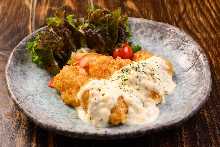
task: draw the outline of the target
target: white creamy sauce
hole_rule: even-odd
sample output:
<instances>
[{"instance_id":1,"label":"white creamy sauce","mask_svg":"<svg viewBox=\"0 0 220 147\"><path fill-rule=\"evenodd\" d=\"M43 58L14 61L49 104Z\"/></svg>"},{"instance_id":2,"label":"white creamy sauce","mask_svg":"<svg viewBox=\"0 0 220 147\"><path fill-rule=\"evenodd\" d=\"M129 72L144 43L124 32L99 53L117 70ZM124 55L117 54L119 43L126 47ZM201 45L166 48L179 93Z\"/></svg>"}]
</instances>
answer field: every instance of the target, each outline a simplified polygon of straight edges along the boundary
<instances>
[{"instance_id":1,"label":"white creamy sauce","mask_svg":"<svg viewBox=\"0 0 220 147\"><path fill-rule=\"evenodd\" d=\"M78 113L80 118L85 121L93 124L98 127L104 127L108 126L109 122L109 117L112 109L116 103L119 96L122 96L128 107L128 112L126 121L123 123L128 124L134 124L151 123L158 117L159 113L159 109L156 104L156 103L149 95L149 91L154 91L158 93L163 99L165 95L170 94L174 89L176 85L172 79L172 75L168 73L168 66L165 60L159 57L153 56L146 60L131 63L113 74L110 79L106 80L92 80L80 88L80 90L76 96L80 99L85 91L89 90L90 94L88 104L88 109L86 113L82 107L77 107Z\"/></svg>"}]
</instances>

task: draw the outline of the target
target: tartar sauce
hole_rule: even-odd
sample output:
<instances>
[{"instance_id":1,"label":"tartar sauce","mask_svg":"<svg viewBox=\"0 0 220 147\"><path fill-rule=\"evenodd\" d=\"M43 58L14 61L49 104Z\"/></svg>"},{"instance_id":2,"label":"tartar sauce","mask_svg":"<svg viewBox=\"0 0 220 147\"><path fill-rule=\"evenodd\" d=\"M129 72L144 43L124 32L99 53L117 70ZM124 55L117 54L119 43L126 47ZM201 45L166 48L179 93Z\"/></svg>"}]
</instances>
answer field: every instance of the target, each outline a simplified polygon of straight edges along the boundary
<instances>
[{"instance_id":1,"label":"tartar sauce","mask_svg":"<svg viewBox=\"0 0 220 147\"><path fill-rule=\"evenodd\" d=\"M80 89L77 95L78 99L82 99L82 94L89 90L89 95L87 111L84 110L82 106L77 107L78 114L81 119L94 125L98 127L105 127L109 125L109 118L112 109L115 105L117 101L118 97L122 96L128 107L127 118L123 123L131 125L142 124L144 123L149 124L156 120L159 114L159 108L157 107L157 103L150 93L153 92L160 96L163 101L165 96L171 93L174 89L176 85L172 79L172 75L168 71L169 67L164 59L156 56L153 56L148 59L136 62L132 62L132 63L115 72L108 80L91 80L83 86Z\"/></svg>"}]
</instances>

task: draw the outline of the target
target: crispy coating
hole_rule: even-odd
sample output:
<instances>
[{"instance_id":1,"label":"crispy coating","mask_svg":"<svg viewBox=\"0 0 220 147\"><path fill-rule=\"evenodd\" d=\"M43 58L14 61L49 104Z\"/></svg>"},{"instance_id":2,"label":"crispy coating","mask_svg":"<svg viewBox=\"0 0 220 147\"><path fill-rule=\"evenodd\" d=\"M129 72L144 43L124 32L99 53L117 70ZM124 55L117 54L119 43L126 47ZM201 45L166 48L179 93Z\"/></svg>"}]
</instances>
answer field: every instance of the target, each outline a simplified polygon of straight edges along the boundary
<instances>
[{"instance_id":1,"label":"crispy coating","mask_svg":"<svg viewBox=\"0 0 220 147\"><path fill-rule=\"evenodd\" d=\"M51 85L60 92L61 96L65 104L75 107L81 105L86 112L88 108L89 91L84 93L81 100L77 99L76 95L82 85L83 85L87 82L92 79L105 79L109 77L116 71L130 63L134 60L134 61L138 61L148 59L153 55L151 53L144 51L137 51L131 60L127 59L122 59L118 58L114 59L110 56L107 56L95 53L79 53L73 54L71 58L68 63L69 65L64 66L60 73L55 76L51 81ZM125 122L127 118L128 108L127 104L125 102L123 97L119 97L116 105L112 108L110 117L109 118L109 122L114 125L117 125ZM162 99L160 95L153 91L148 94L152 98L157 102L155 103L160 103ZM167 69L170 74L173 74L173 69L172 64L168 61L166 61L167 65L168 65L168 69Z\"/></svg>"},{"instance_id":2,"label":"crispy coating","mask_svg":"<svg viewBox=\"0 0 220 147\"><path fill-rule=\"evenodd\" d=\"M145 60L151 57L152 56L153 56L150 52L146 51L141 51L143 50L136 52L133 57L132 60L136 61Z\"/></svg>"},{"instance_id":3,"label":"crispy coating","mask_svg":"<svg viewBox=\"0 0 220 147\"><path fill-rule=\"evenodd\" d=\"M80 101L76 98L76 95L82 85L89 81L91 79L103 79L107 78L112 75L113 72L118 70L124 66L132 62L128 59L113 59L112 57L94 53L78 53L74 55L73 55L70 61L69 60L69 65L64 66L60 73L55 76L52 80L51 83L52 87L53 87L59 91L64 102L65 103L71 106L75 107L80 105Z\"/></svg>"},{"instance_id":4,"label":"crispy coating","mask_svg":"<svg viewBox=\"0 0 220 147\"><path fill-rule=\"evenodd\" d=\"M161 103L162 99L161 95L158 95L160 94L154 91L149 91L149 92L148 96L153 99L156 103L157 104Z\"/></svg>"},{"instance_id":5,"label":"crispy coating","mask_svg":"<svg viewBox=\"0 0 220 147\"><path fill-rule=\"evenodd\" d=\"M79 67L80 66L74 66L66 65L60 72L60 73L55 76L52 80L52 86L59 91L64 102L65 103L72 106L78 106L80 105L80 101L77 99L76 98L76 94L80 88L81 85L85 84L85 82L89 80L88 74L84 69Z\"/></svg>"},{"instance_id":6,"label":"crispy coating","mask_svg":"<svg viewBox=\"0 0 220 147\"><path fill-rule=\"evenodd\" d=\"M112 108L110 117L109 118L109 122L113 125L117 125L125 122L127 118L128 108L128 106L125 101L123 97L121 96L119 97L118 97L116 105Z\"/></svg>"},{"instance_id":7,"label":"crispy coating","mask_svg":"<svg viewBox=\"0 0 220 147\"><path fill-rule=\"evenodd\" d=\"M85 69L91 78L101 79L106 78L107 78L112 75L113 72L132 62L131 60L127 59L122 59L118 58L114 59L113 58L112 56L107 56L95 53L79 53L74 56L73 55L70 63L71 65L75 65L77 64L81 67Z\"/></svg>"},{"instance_id":8,"label":"crispy coating","mask_svg":"<svg viewBox=\"0 0 220 147\"><path fill-rule=\"evenodd\" d=\"M80 103L85 112L87 112L88 108L89 100L89 90L88 90L84 92L82 96L81 102Z\"/></svg>"}]
</instances>

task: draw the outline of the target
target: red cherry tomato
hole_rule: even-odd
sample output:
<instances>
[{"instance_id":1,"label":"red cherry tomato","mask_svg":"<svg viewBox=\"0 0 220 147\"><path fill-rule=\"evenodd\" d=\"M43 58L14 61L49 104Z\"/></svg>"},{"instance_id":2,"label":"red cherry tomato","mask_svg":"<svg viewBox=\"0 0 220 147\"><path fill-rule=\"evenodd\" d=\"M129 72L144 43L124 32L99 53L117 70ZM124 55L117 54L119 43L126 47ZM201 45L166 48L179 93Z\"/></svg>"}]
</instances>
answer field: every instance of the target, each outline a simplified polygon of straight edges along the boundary
<instances>
[{"instance_id":1,"label":"red cherry tomato","mask_svg":"<svg viewBox=\"0 0 220 147\"><path fill-rule=\"evenodd\" d=\"M125 46L124 47L122 51L124 51L122 53L123 57L121 58L126 59L131 59L133 56L133 51L131 47L127 45Z\"/></svg>"},{"instance_id":2,"label":"red cherry tomato","mask_svg":"<svg viewBox=\"0 0 220 147\"><path fill-rule=\"evenodd\" d=\"M121 48L116 48L113 52L113 56L114 58L121 57Z\"/></svg>"},{"instance_id":3,"label":"red cherry tomato","mask_svg":"<svg viewBox=\"0 0 220 147\"><path fill-rule=\"evenodd\" d=\"M114 50L113 55L114 58L121 57L123 59L131 59L133 56L133 51L131 47L127 44L123 44L122 47L123 48L118 48Z\"/></svg>"}]
</instances>

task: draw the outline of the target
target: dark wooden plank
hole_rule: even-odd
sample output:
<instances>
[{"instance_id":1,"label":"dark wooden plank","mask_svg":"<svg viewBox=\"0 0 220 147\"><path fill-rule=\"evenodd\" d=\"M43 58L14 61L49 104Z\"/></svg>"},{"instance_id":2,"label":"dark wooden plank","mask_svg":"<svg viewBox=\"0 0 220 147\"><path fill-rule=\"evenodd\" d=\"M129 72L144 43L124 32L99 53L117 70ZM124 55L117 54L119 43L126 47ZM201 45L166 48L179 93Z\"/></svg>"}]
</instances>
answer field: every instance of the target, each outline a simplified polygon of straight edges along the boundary
<instances>
[{"instance_id":1,"label":"dark wooden plank","mask_svg":"<svg viewBox=\"0 0 220 147\"><path fill-rule=\"evenodd\" d=\"M15 144L24 146L29 144L30 143L29 138L29 134L28 130L24 129L28 126L28 122L26 117L21 113L19 111L10 98L9 98L4 77L4 67L6 63L7 59L7 56L0 55L0 68L1 66L0 73L0 85L4 85L0 88L0 134L0 146L6 146L4 147L10 146L8 147L16 145Z\"/></svg>"},{"instance_id":2,"label":"dark wooden plank","mask_svg":"<svg viewBox=\"0 0 220 147\"><path fill-rule=\"evenodd\" d=\"M11 0L13 1L0 1L0 33L1 31L0 40L0 96L0 146L7 147L18 145L19 146L29 146L31 142L29 140L30 132L26 129L29 125L27 119L17 108L9 97L6 85L4 73L5 73L4 68L6 64L9 54L12 49L19 41L23 37L27 34L29 30L28 25L29 13L29 9L27 5L21 1ZM22 7L24 9L18 9ZM20 19L22 17L25 19Z\"/></svg>"},{"instance_id":3,"label":"dark wooden plank","mask_svg":"<svg viewBox=\"0 0 220 147\"><path fill-rule=\"evenodd\" d=\"M32 11L31 8L31 0L25 0L27 1L19 0L12 0L8 1L0 1L0 33L1 31L0 40L0 47L1 49L5 49L12 50L15 45L25 36L31 31L30 20L30 12Z\"/></svg>"},{"instance_id":4,"label":"dark wooden plank","mask_svg":"<svg viewBox=\"0 0 220 147\"><path fill-rule=\"evenodd\" d=\"M113 0L109 1L101 0L55 0L13 0L9 1L0 1L0 76L0 137L0 146L88 146L112 146L116 145L125 146L162 146L166 147L179 146L205 146L220 146L220 101L218 100L220 96L220 1L214 0L183 0L179 1L175 0ZM65 7L68 11L72 10L79 17L84 15L88 6L91 1L96 5L111 9L121 7L123 13L130 16L147 18L168 23L179 27L191 35L201 46L207 54L210 62L213 80L213 89L208 101L201 111L188 121L181 126L181 127L147 135L139 138L126 140L106 141L97 141L91 140L85 141L78 139L74 139L55 134L39 128L28 120L13 103L9 97L6 89L4 75L4 68L9 54L13 47L27 34L43 25L47 16L51 15L54 10L59 7Z\"/></svg>"},{"instance_id":5,"label":"dark wooden plank","mask_svg":"<svg viewBox=\"0 0 220 147\"><path fill-rule=\"evenodd\" d=\"M0 1L0 44L0 147L12 147L16 146L21 147L37 146L39 144L43 145L43 141L46 136L47 139L47 133L42 133L41 129L37 129L34 124L30 122L26 116L19 110L10 97L7 90L5 78L5 66L9 55L12 50L17 43L32 30L31 25L31 21L32 1L30 0L22 1L24 0L13 0L9 1ZM38 133L42 137L35 137ZM42 141L35 141L34 137ZM45 145L48 143L46 141Z\"/></svg>"},{"instance_id":6,"label":"dark wooden plank","mask_svg":"<svg viewBox=\"0 0 220 147\"><path fill-rule=\"evenodd\" d=\"M87 4L90 2L83 0L55 0L57 1L49 0L38 0L35 7L36 7L34 12L33 12L35 16L35 19L33 19L34 28L36 29L40 27L45 24L46 17L49 16L53 15L56 9L60 8L64 8L67 12L73 12L76 16L77 17L81 17L85 15L89 5Z\"/></svg>"}]
</instances>

